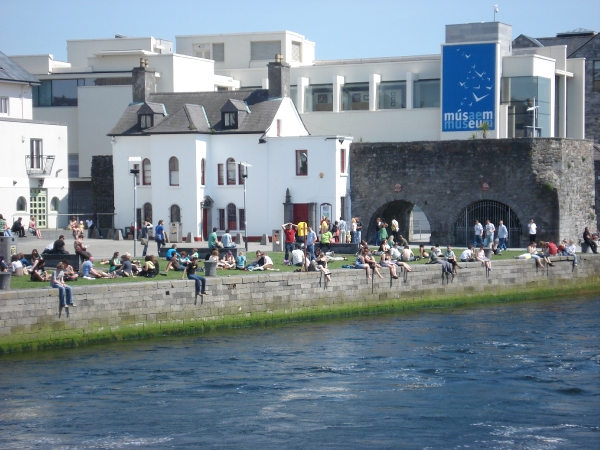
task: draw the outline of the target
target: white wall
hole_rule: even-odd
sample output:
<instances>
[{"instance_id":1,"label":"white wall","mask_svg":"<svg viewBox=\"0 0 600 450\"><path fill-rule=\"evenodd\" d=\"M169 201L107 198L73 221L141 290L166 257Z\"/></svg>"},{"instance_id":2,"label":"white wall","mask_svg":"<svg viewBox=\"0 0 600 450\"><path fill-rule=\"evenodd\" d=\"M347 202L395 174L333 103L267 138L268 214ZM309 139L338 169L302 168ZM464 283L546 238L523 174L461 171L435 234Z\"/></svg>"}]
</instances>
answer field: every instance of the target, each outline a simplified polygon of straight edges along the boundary
<instances>
[{"instance_id":1,"label":"white wall","mask_svg":"<svg viewBox=\"0 0 600 450\"><path fill-rule=\"evenodd\" d=\"M68 61L74 66L86 66L88 56L105 51L143 50L152 52L157 51L156 46L160 44L166 47L160 51L164 53L173 53L173 46L171 41L156 39L152 37L143 37L139 38L116 38L100 39L78 40L67 40L67 49Z\"/></svg>"},{"instance_id":2,"label":"white wall","mask_svg":"<svg viewBox=\"0 0 600 450\"><path fill-rule=\"evenodd\" d=\"M567 119L567 137L578 139L585 139L585 58L575 58L567 60L567 70L573 73L575 77L567 79L567 109L569 113Z\"/></svg>"},{"instance_id":3,"label":"white wall","mask_svg":"<svg viewBox=\"0 0 600 450\"><path fill-rule=\"evenodd\" d=\"M300 117L295 108L291 99L289 98L284 98L271 126L266 133L267 137L272 137L277 136L277 127L278 119L280 122L280 136L303 136L308 135L308 132L300 119Z\"/></svg>"},{"instance_id":4,"label":"white wall","mask_svg":"<svg viewBox=\"0 0 600 450\"><path fill-rule=\"evenodd\" d=\"M4 114L0 113L0 118L10 118L30 120L32 119L32 96L31 98L32 89L30 85L18 83L4 83L0 82L0 97L8 97L8 113Z\"/></svg>"}]
</instances>

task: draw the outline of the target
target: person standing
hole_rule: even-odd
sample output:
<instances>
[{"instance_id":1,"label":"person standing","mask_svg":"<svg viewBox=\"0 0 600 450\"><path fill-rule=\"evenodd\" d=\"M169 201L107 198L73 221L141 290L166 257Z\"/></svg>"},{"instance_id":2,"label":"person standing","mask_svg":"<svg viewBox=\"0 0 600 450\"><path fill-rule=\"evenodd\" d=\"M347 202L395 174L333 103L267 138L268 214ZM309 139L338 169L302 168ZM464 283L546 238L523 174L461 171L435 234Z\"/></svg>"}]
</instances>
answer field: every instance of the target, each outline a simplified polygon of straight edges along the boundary
<instances>
[{"instance_id":1,"label":"person standing","mask_svg":"<svg viewBox=\"0 0 600 450\"><path fill-rule=\"evenodd\" d=\"M491 246L494 241L494 234L496 230L494 224L491 223L489 219L486 219L485 232L485 238L484 245L487 247L491 247Z\"/></svg>"},{"instance_id":2,"label":"person standing","mask_svg":"<svg viewBox=\"0 0 600 450\"><path fill-rule=\"evenodd\" d=\"M506 240L508 237L508 231L506 226L504 225L502 220L499 221L498 233L499 245L499 249L505 251L507 250Z\"/></svg>"},{"instance_id":3,"label":"person standing","mask_svg":"<svg viewBox=\"0 0 600 450\"><path fill-rule=\"evenodd\" d=\"M93 218L90 217L90 218L86 220L86 224L88 229L88 239L90 239L92 238L93 230L95 225L94 224Z\"/></svg>"},{"instance_id":4,"label":"person standing","mask_svg":"<svg viewBox=\"0 0 600 450\"><path fill-rule=\"evenodd\" d=\"M298 227L294 224L290 222L282 225L282 227L285 237L285 246L284 265L291 265L291 262L289 260L289 256L294 249L295 245L295 231Z\"/></svg>"},{"instance_id":5,"label":"person standing","mask_svg":"<svg viewBox=\"0 0 600 450\"><path fill-rule=\"evenodd\" d=\"M145 231L145 236L141 237L146 238L146 242L143 248L142 256L146 256L147 252L148 244L151 239L153 239L153 232L154 228L152 224L148 221L144 221L143 223L143 227L142 231Z\"/></svg>"},{"instance_id":6,"label":"person standing","mask_svg":"<svg viewBox=\"0 0 600 450\"><path fill-rule=\"evenodd\" d=\"M474 247L478 247L478 246L483 244L483 238L482 240L483 231L483 227L478 220L475 220L474 231Z\"/></svg>"},{"instance_id":7,"label":"person standing","mask_svg":"<svg viewBox=\"0 0 600 450\"><path fill-rule=\"evenodd\" d=\"M310 261L312 261L316 258L315 253L315 243L317 238L316 234L312 228L313 227L308 227L308 232L306 238L306 247L308 252L310 256Z\"/></svg>"},{"instance_id":8,"label":"person standing","mask_svg":"<svg viewBox=\"0 0 600 450\"><path fill-rule=\"evenodd\" d=\"M155 234L154 238L157 244L157 249L159 255L161 247L165 245L165 241L164 220L159 220L158 224L155 229Z\"/></svg>"},{"instance_id":9,"label":"person standing","mask_svg":"<svg viewBox=\"0 0 600 450\"><path fill-rule=\"evenodd\" d=\"M63 271L64 267L63 263L58 263L55 271L54 271L50 281L50 287L59 289L59 298L61 306L67 308L71 306L75 307L76 306L73 302L72 295L72 291L71 287L65 284L63 279L64 275Z\"/></svg>"},{"instance_id":10,"label":"person standing","mask_svg":"<svg viewBox=\"0 0 600 450\"><path fill-rule=\"evenodd\" d=\"M395 216L393 216L391 224L391 234L394 238L394 240L397 240L398 238L399 226L398 221L397 221Z\"/></svg>"},{"instance_id":11,"label":"person standing","mask_svg":"<svg viewBox=\"0 0 600 450\"><path fill-rule=\"evenodd\" d=\"M591 248L594 254L597 253L597 244L593 241L591 233L589 230L589 227L585 227L585 229L583 235L583 239L586 244Z\"/></svg>"},{"instance_id":12,"label":"person standing","mask_svg":"<svg viewBox=\"0 0 600 450\"><path fill-rule=\"evenodd\" d=\"M196 275L196 271L198 268L198 257L193 257L186 267L184 272L181 277L182 281L187 273L187 278L195 281L195 295L209 295L206 291L206 278Z\"/></svg>"},{"instance_id":13,"label":"person standing","mask_svg":"<svg viewBox=\"0 0 600 450\"><path fill-rule=\"evenodd\" d=\"M339 228L339 238L340 236L339 242L342 243L346 243L347 225L346 221L345 221L341 216L338 224Z\"/></svg>"},{"instance_id":14,"label":"person standing","mask_svg":"<svg viewBox=\"0 0 600 450\"><path fill-rule=\"evenodd\" d=\"M537 229L537 225L535 224L534 219L530 219L530 221L528 225L530 244L536 242Z\"/></svg>"},{"instance_id":15,"label":"person standing","mask_svg":"<svg viewBox=\"0 0 600 450\"><path fill-rule=\"evenodd\" d=\"M362 230L363 226L359 216L357 216L356 219L356 242L359 243L362 241Z\"/></svg>"}]
</instances>

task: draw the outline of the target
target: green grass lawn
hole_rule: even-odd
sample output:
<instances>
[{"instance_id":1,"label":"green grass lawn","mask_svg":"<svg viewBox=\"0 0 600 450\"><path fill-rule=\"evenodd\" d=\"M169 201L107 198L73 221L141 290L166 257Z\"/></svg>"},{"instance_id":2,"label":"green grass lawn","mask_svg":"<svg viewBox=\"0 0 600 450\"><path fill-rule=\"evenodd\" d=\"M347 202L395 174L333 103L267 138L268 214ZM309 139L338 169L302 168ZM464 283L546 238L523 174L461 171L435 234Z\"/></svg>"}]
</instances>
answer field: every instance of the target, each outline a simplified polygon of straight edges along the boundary
<instances>
[{"instance_id":1,"label":"green grass lawn","mask_svg":"<svg viewBox=\"0 0 600 450\"><path fill-rule=\"evenodd\" d=\"M72 286L110 284L172 280L181 279L182 272L172 270L168 272L167 276L159 275L155 278L143 278L145 277L106 279L87 280L80 278L78 281L66 283ZM273 261L275 271L250 271L228 270L217 269L217 276L223 277L232 276L250 276L281 272L293 272L297 267L283 265L284 253L280 252L267 252ZM11 278L11 289L15 290L20 289L36 289L49 286L49 282L31 282L29 276ZM329 269L339 269L343 265L353 264L355 261L355 255L335 255L348 258L343 261L333 261L328 264ZM494 255L492 261L510 259L523 253L523 251L508 251L498 255ZM108 265L103 265L96 263L95 267L106 272L108 271ZM428 261L426 259L414 262L409 265L417 265L424 264ZM164 259L160 259L160 264L161 270L165 268L167 263ZM464 249L454 248L455 253L458 257ZM375 258L379 261L379 256ZM248 263L254 259L249 259ZM197 273L202 276L202 272ZM252 253L251 258L255 257Z\"/></svg>"}]
</instances>

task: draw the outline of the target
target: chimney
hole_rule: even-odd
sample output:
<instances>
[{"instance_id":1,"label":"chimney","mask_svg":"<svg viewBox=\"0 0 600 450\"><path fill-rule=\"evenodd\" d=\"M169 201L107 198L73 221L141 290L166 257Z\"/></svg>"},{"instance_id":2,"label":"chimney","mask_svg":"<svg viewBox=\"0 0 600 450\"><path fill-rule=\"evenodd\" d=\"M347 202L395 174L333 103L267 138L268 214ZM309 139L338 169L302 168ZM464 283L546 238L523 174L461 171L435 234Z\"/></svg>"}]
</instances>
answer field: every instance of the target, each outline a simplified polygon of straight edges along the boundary
<instances>
[{"instance_id":1,"label":"chimney","mask_svg":"<svg viewBox=\"0 0 600 450\"><path fill-rule=\"evenodd\" d=\"M145 102L150 94L155 92L156 84L155 71L147 70L148 66L148 60L140 57L140 67L133 68L132 73L132 80L133 102L136 103L141 103Z\"/></svg>"},{"instance_id":2,"label":"chimney","mask_svg":"<svg viewBox=\"0 0 600 450\"><path fill-rule=\"evenodd\" d=\"M290 96L290 65L286 63L282 62L282 54L275 54L275 62L268 63L268 77L269 85L268 92L269 98L281 98Z\"/></svg>"}]
</instances>

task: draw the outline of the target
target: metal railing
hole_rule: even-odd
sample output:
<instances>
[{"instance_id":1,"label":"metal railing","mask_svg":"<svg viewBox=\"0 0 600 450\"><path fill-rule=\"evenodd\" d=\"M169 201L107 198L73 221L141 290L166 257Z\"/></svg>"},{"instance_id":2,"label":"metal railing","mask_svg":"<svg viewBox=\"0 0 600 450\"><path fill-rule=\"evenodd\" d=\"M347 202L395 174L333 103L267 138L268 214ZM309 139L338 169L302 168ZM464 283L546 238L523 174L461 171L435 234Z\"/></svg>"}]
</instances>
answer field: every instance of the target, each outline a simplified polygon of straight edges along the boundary
<instances>
[{"instance_id":1,"label":"metal railing","mask_svg":"<svg viewBox=\"0 0 600 450\"><path fill-rule=\"evenodd\" d=\"M32 176L50 176L54 163L55 159L55 155L41 156L37 156L25 155L27 175Z\"/></svg>"}]
</instances>

